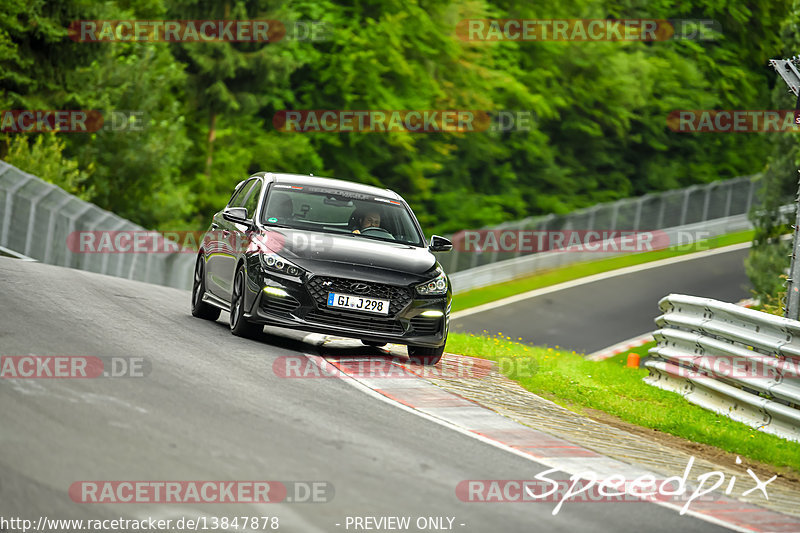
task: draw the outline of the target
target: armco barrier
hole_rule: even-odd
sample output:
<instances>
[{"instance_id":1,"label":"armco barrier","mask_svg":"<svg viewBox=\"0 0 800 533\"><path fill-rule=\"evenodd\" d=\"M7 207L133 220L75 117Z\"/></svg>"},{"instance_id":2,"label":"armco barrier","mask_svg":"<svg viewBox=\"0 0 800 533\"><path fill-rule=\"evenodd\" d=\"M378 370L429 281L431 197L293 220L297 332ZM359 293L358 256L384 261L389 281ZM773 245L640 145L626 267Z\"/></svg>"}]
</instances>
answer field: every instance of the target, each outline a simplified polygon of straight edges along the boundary
<instances>
[{"instance_id":1,"label":"armco barrier","mask_svg":"<svg viewBox=\"0 0 800 533\"><path fill-rule=\"evenodd\" d=\"M181 288L190 288L193 257L189 254L74 254L66 246L67 236L74 231L109 230L145 230L139 226L77 198L0 160L0 246L43 262ZM659 230L672 238L681 232L702 232L708 237L750 228L746 213L755 202L756 182L754 176L733 179L599 205L565 215L551 215L504 223L492 229L547 231L592 230ZM540 271L578 262L595 260L627 252L491 252L479 253L453 250L438 255L450 277L456 293L508 280Z\"/></svg>"},{"instance_id":2,"label":"armco barrier","mask_svg":"<svg viewBox=\"0 0 800 533\"><path fill-rule=\"evenodd\" d=\"M759 204L758 194L759 190L758 175L746 176L673 190L599 204L566 214L531 217L479 229L550 231L578 230L649 231L696 225L708 221L748 214L752 206ZM534 252L493 250L482 253L455 251L442 262L447 272L453 273L519 257ZM792 197L786 197L786 203L794 203Z\"/></svg>"},{"instance_id":3,"label":"armco barrier","mask_svg":"<svg viewBox=\"0 0 800 533\"><path fill-rule=\"evenodd\" d=\"M532 274L536 272L551 269L581 262L595 261L600 259L622 255L629 252L598 252L576 251L566 250L535 253L484 265L466 270L449 274L454 293L458 293L510 280ZM742 214L693 224L660 230L664 234L669 237L670 242L677 242L676 235L702 232L705 238L752 229L752 224L746 214Z\"/></svg>"},{"instance_id":4,"label":"armco barrier","mask_svg":"<svg viewBox=\"0 0 800 533\"><path fill-rule=\"evenodd\" d=\"M608 231L660 231L669 235L672 242L676 242L674 237L682 232L702 232L705 238L753 228L747 216L752 207L759 204L758 174L700 185L601 204L567 214L528 218L480 229L506 231L578 231L585 230ZM622 254L627 252L560 252L500 251L495 250L475 251L452 250L439 258L450 276L455 293L503 282L540 271L576 263L595 260ZM794 199L788 196L785 203L793 205L790 214L794 214Z\"/></svg>"},{"instance_id":5,"label":"armco barrier","mask_svg":"<svg viewBox=\"0 0 800 533\"><path fill-rule=\"evenodd\" d=\"M657 387L679 393L691 402L771 434L800 442L800 322L706 298L672 294L658 302L663 314L655 320L660 329L653 334L658 344L648 352L652 357L643 363L650 373L644 381Z\"/></svg>"},{"instance_id":6,"label":"armco barrier","mask_svg":"<svg viewBox=\"0 0 800 533\"><path fill-rule=\"evenodd\" d=\"M88 254L77 254L70 251L67 245L67 236L76 231L146 231L142 227L76 197L55 186L0 160L0 247L42 262L163 285L186 289L190 288L194 258L193 254L146 253Z\"/></svg>"}]
</instances>

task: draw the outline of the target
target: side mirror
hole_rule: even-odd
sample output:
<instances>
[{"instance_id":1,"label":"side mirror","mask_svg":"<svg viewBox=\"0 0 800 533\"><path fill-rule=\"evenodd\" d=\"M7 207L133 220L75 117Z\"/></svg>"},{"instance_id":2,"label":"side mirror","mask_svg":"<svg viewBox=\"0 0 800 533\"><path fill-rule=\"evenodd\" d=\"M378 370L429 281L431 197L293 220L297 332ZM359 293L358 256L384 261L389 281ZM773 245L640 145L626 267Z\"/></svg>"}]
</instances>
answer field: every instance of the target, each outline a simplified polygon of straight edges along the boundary
<instances>
[{"instance_id":1,"label":"side mirror","mask_svg":"<svg viewBox=\"0 0 800 533\"><path fill-rule=\"evenodd\" d=\"M225 209L222 214L223 218L228 221L240 224L249 225L253 224L248 218L247 208L242 207L231 207Z\"/></svg>"},{"instance_id":2,"label":"side mirror","mask_svg":"<svg viewBox=\"0 0 800 533\"><path fill-rule=\"evenodd\" d=\"M429 246L429 250L433 252L439 252L450 251L453 246L451 241L441 236L433 235L430 242Z\"/></svg>"}]
</instances>

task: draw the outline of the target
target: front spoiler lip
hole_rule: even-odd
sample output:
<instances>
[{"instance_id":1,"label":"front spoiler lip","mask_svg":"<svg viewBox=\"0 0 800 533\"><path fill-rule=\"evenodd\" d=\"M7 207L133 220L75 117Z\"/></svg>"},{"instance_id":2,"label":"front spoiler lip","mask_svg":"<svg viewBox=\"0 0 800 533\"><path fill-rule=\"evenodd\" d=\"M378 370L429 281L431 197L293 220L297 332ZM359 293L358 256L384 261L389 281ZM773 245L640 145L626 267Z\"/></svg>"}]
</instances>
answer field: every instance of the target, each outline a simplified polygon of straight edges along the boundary
<instances>
[{"instance_id":1,"label":"front spoiler lip","mask_svg":"<svg viewBox=\"0 0 800 533\"><path fill-rule=\"evenodd\" d=\"M311 305L304 303L304 299L299 298L297 294L288 293L300 301L301 305L293 312L278 314L269 313L261 307L261 299L264 293L259 291L250 313L245 313L245 317L253 322L311 332L377 342L389 342L431 347L441 347L444 343L443 332L446 332L449 325L449 317L445 310L434 307L430 308L445 312L443 328L433 335L413 335L385 333L363 330L356 330L351 328L311 322L296 316L294 312L305 309L307 312L320 309L315 301L311 299ZM395 319L400 318L412 318L403 316L413 303L421 300L414 300L402 311L395 315Z\"/></svg>"},{"instance_id":2,"label":"front spoiler lip","mask_svg":"<svg viewBox=\"0 0 800 533\"><path fill-rule=\"evenodd\" d=\"M438 335L430 336L407 336L361 331L326 325L325 326L312 323L299 319L288 319L284 316L279 316L266 313L259 309L256 316L246 317L266 325L295 329L309 332L377 342L388 342L399 344L433 347L443 346L442 338Z\"/></svg>"}]
</instances>

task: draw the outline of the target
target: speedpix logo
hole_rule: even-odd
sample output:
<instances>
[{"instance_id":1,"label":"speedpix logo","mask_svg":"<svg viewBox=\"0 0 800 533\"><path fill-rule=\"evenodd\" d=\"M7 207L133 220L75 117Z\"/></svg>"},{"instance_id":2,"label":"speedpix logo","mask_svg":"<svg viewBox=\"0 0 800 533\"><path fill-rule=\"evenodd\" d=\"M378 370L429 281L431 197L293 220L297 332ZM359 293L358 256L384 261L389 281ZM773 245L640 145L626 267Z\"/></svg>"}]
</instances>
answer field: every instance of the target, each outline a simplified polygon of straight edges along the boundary
<instances>
[{"instance_id":1,"label":"speedpix logo","mask_svg":"<svg viewBox=\"0 0 800 533\"><path fill-rule=\"evenodd\" d=\"M695 459L691 456L682 475L659 479L651 474L644 474L634 479L627 479L618 473L602 479L595 471L587 470L571 475L568 480L559 479L558 469L552 468L535 475L533 480L463 480L456 486L456 495L461 501L486 503L495 502L557 502L551 514L557 515L565 502L623 502L656 501L682 502L681 515L685 514L694 501L717 501L712 492L722 489L727 496L735 490L742 490L737 476L731 476L729 480L724 472L713 471L697 474L694 480L690 479ZM749 475L749 488L741 492L742 497L755 492L768 499L767 485L777 479L777 475L763 481L748 467L745 472ZM741 459L737 456L736 463L741 464Z\"/></svg>"}]
</instances>

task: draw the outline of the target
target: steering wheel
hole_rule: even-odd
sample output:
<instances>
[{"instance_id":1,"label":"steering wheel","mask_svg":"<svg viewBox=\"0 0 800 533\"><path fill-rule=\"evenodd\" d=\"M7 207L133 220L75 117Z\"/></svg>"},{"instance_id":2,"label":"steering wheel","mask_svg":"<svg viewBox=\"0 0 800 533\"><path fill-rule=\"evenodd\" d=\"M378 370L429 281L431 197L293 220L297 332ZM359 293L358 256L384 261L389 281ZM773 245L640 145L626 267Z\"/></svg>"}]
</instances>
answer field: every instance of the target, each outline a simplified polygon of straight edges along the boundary
<instances>
[{"instance_id":1,"label":"steering wheel","mask_svg":"<svg viewBox=\"0 0 800 533\"><path fill-rule=\"evenodd\" d=\"M384 235L394 239L394 236L386 230L380 227L371 226L360 230L361 234L366 234L369 232L376 235Z\"/></svg>"}]
</instances>

